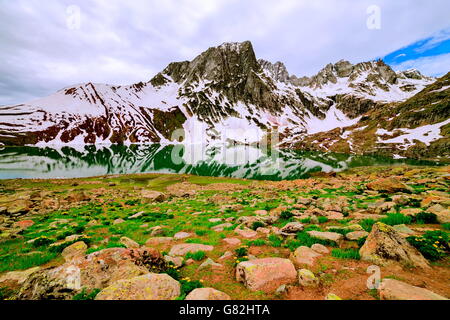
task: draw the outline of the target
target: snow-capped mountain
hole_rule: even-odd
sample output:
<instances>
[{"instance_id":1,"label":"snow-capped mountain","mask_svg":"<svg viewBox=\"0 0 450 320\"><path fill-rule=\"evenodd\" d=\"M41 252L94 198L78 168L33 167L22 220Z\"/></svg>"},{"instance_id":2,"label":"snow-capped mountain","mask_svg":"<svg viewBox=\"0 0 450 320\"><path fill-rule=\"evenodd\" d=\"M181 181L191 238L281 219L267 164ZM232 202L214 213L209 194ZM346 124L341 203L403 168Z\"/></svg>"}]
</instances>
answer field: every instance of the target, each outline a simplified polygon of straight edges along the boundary
<instances>
[{"instance_id":1,"label":"snow-capped mountain","mask_svg":"<svg viewBox=\"0 0 450 320\"><path fill-rule=\"evenodd\" d=\"M292 145L310 135L339 128L355 125L369 111L407 100L435 81L414 70L397 73L381 61L364 62L354 65L346 61L328 65L315 76L299 78L289 74L285 66L280 62L274 64L257 58L250 42L237 43L226 43L209 49L191 61L172 63L148 82L124 86L116 86L88 83L67 87L48 97L17 105L0 107L0 143L7 145L85 144L114 143L170 143L182 141L186 143L209 143L228 142L248 144L255 144L262 141L275 131L280 137L280 143Z\"/></svg>"}]
</instances>

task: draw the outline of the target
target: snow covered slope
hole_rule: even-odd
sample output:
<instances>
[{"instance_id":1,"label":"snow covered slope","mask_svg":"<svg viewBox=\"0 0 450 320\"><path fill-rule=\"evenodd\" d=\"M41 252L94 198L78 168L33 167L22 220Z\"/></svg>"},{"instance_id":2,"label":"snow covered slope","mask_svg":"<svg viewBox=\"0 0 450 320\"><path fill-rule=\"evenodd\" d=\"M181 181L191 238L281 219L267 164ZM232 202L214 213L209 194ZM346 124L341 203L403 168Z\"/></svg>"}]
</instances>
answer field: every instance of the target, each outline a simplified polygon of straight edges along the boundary
<instances>
[{"instance_id":1,"label":"snow covered slope","mask_svg":"<svg viewBox=\"0 0 450 320\"><path fill-rule=\"evenodd\" d=\"M381 61L366 62L354 65L344 61L328 65L312 78L291 76L281 62L274 64L256 58L251 42L227 43L209 49L191 61L172 63L148 82L125 86L114 86L88 83L67 87L48 97L18 105L0 107L0 144L15 145L142 143L172 143L180 141L187 143L220 143L257 144L265 140L275 132L279 134L279 142L293 144L308 135L354 125L369 111L386 106L390 103L404 101L435 81L413 70L397 73Z\"/></svg>"}]
</instances>

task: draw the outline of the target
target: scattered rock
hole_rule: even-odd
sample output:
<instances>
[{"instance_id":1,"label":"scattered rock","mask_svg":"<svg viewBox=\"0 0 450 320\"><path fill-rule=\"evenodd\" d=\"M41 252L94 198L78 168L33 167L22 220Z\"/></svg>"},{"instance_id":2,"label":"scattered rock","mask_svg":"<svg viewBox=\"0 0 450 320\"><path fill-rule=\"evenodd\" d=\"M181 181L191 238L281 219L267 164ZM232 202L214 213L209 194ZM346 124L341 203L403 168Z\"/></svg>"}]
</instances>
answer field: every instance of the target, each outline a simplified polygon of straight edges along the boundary
<instances>
[{"instance_id":1,"label":"scattered rock","mask_svg":"<svg viewBox=\"0 0 450 320\"><path fill-rule=\"evenodd\" d=\"M130 279L120 280L114 283L110 286L104 289L96 296L96 300L172 300L176 298L180 295L181 289L180 283L166 274L160 274L151 273L140 276Z\"/></svg>"},{"instance_id":2,"label":"scattered rock","mask_svg":"<svg viewBox=\"0 0 450 320\"><path fill-rule=\"evenodd\" d=\"M165 228L164 228L160 226L157 226L150 228L150 236L152 237L156 237L164 234L165 232Z\"/></svg>"},{"instance_id":3,"label":"scattered rock","mask_svg":"<svg viewBox=\"0 0 450 320\"><path fill-rule=\"evenodd\" d=\"M300 269L298 273L298 278L300 286L307 287L316 287L319 283L319 279L316 278L314 274L314 273L307 269Z\"/></svg>"},{"instance_id":4,"label":"scattered rock","mask_svg":"<svg viewBox=\"0 0 450 320\"><path fill-rule=\"evenodd\" d=\"M122 244L127 248L138 248L141 246L138 243L131 239L127 237L121 237L119 241Z\"/></svg>"},{"instance_id":5,"label":"scattered rock","mask_svg":"<svg viewBox=\"0 0 450 320\"><path fill-rule=\"evenodd\" d=\"M142 190L141 193L141 195L143 203L163 202L164 201L166 200L166 195L160 192L152 190Z\"/></svg>"},{"instance_id":6,"label":"scattered rock","mask_svg":"<svg viewBox=\"0 0 450 320\"><path fill-rule=\"evenodd\" d=\"M215 269L216 268L222 268L224 267L220 264L215 262L210 258L209 258L199 266L198 270L201 270L209 268Z\"/></svg>"},{"instance_id":7,"label":"scattered rock","mask_svg":"<svg viewBox=\"0 0 450 320\"><path fill-rule=\"evenodd\" d=\"M292 253L290 258L296 267L298 267L302 265L306 265L310 266L314 265L316 259L322 255L319 253L305 246L301 246L294 251L294 253Z\"/></svg>"},{"instance_id":8,"label":"scattered rock","mask_svg":"<svg viewBox=\"0 0 450 320\"><path fill-rule=\"evenodd\" d=\"M9 272L0 277L0 284L3 283L7 283L12 282L16 283L20 285L25 282L28 277L34 273L40 270L40 267L33 267L35 268L31 268L24 271L15 271Z\"/></svg>"},{"instance_id":9,"label":"scattered rock","mask_svg":"<svg viewBox=\"0 0 450 320\"><path fill-rule=\"evenodd\" d=\"M325 298L325 300L342 300L341 298L333 293L329 293Z\"/></svg>"},{"instance_id":10,"label":"scattered rock","mask_svg":"<svg viewBox=\"0 0 450 320\"><path fill-rule=\"evenodd\" d=\"M154 237L147 240L146 245L148 247L150 247L162 244L166 244L172 242L174 239L171 237Z\"/></svg>"},{"instance_id":11,"label":"scattered rock","mask_svg":"<svg viewBox=\"0 0 450 320\"><path fill-rule=\"evenodd\" d=\"M267 215L268 213L268 211L264 210L259 210L255 211L255 214L258 215Z\"/></svg>"},{"instance_id":12,"label":"scattered rock","mask_svg":"<svg viewBox=\"0 0 450 320\"><path fill-rule=\"evenodd\" d=\"M311 249L320 254L328 254L329 252L329 250L323 245L319 244L315 244L311 246Z\"/></svg>"},{"instance_id":13,"label":"scattered rock","mask_svg":"<svg viewBox=\"0 0 450 320\"><path fill-rule=\"evenodd\" d=\"M113 221L113 225L115 225L120 224L125 222L126 221L120 218L118 219L117 219Z\"/></svg>"},{"instance_id":14,"label":"scattered rock","mask_svg":"<svg viewBox=\"0 0 450 320\"><path fill-rule=\"evenodd\" d=\"M52 268L41 270L34 273L25 281L20 290L18 296L19 300L35 300L52 299L59 300L70 299L83 288L91 289L102 289L111 285L118 280L129 279L149 273L149 270L161 271L166 269L167 264L158 251L148 248L133 249L117 248L109 248L70 261L60 266Z\"/></svg>"},{"instance_id":15,"label":"scattered rock","mask_svg":"<svg viewBox=\"0 0 450 320\"><path fill-rule=\"evenodd\" d=\"M337 243L341 242L343 239L343 235L338 233L333 232L329 232L311 231L306 232L312 237L318 239L324 240L333 241Z\"/></svg>"},{"instance_id":16,"label":"scattered rock","mask_svg":"<svg viewBox=\"0 0 450 320\"><path fill-rule=\"evenodd\" d=\"M27 229L32 226L34 225L34 221L30 220L21 220L23 221L19 221L15 223L15 227L16 226L21 229L23 230Z\"/></svg>"},{"instance_id":17,"label":"scattered rock","mask_svg":"<svg viewBox=\"0 0 450 320\"><path fill-rule=\"evenodd\" d=\"M406 185L397 179L395 178L382 178L367 184L367 189L380 192L392 193L401 192L411 192L411 188Z\"/></svg>"},{"instance_id":18,"label":"scattered rock","mask_svg":"<svg viewBox=\"0 0 450 320\"><path fill-rule=\"evenodd\" d=\"M232 224L228 222L223 224L217 225L211 228L213 230L217 232L222 232L225 228L229 228L233 226L233 224Z\"/></svg>"},{"instance_id":19,"label":"scattered rock","mask_svg":"<svg viewBox=\"0 0 450 320\"><path fill-rule=\"evenodd\" d=\"M188 238L192 236L192 234L190 233L184 232L180 232L176 234L175 234L173 238L176 240L180 240Z\"/></svg>"},{"instance_id":20,"label":"scattered rock","mask_svg":"<svg viewBox=\"0 0 450 320\"><path fill-rule=\"evenodd\" d=\"M140 211L142 212L139 212L127 218L132 220L134 219L137 219L141 217L142 217L145 212L144 211Z\"/></svg>"},{"instance_id":21,"label":"scattered rock","mask_svg":"<svg viewBox=\"0 0 450 320\"><path fill-rule=\"evenodd\" d=\"M212 288L199 288L195 289L186 296L185 300L231 300L231 297L225 293Z\"/></svg>"},{"instance_id":22,"label":"scattered rock","mask_svg":"<svg viewBox=\"0 0 450 320\"><path fill-rule=\"evenodd\" d=\"M258 236L257 232L247 228L246 229L242 229L236 228L235 231L236 233L245 238L249 239L256 238Z\"/></svg>"},{"instance_id":23,"label":"scattered rock","mask_svg":"<svg viewBox=\"0 0 450 320\"><path fill-rule=\"evenodd\" d=\"M354 232L347 233L345 237L349 240L352 241L356 241L363 238L368 236L369 234L368 232L364 231L352 231Z\"/></svg>"},{"instance_id":24,"label":"scattered rock","mask_svg":"<svg viewBox=\"0 0 450 320\"><path fill-rule=\"evenodd\" d=\"M83 241L81 241L73 244L65 248L61 253L65 261L70 261L74 259L74 258L78 258L84 255L88 247Z\"/></svg>"},{"instance_id":25,"label":"scattered rock","mask_svg":"<svg viewBox=\"0 0 450 320\"><path fill-rule=\"evenodd\" d=\"M217 260L221 261L225 260L230 259L233 257L233 253L229 251L227 251Z\"/></svg>"},{"instance_id":26,"label":"scattered rock","mask_svg":"<svg viewBox=\"0 0 450 320\"><path fill-rule=\"evenodd\" d=\"M172 247L169 253L170 256L184 256L188 253L194 253L199 251L203 251L208 252L214 250L214 247L209 245L197 244L191 243L193 244L184 243L186 244L179 244Z\"/></svg>"},{"instance_id":27,"label":"scattered rock","mask_svg":"<svg viewBox=\"0 0 450 320\"><path fill-rule=\"evenodd\" d=\"M393 229L398 232L402 234L404 234L411 235L416 233L404 224L400 224L402 225L398 225L392 226Z\"/></svg>"},{"instance_id":28,"label":"scattered rock","mask_svg":"<svg viewBox=\"0 0 450 320\"><path fill-rule=\"evenodd\" d=\"M392 262L398 262L403 265L407 266L427 268L429 267L427 260L423 257L421 253L411 245L392 227L379 222L373 225L372 231L360 251L361 259L379 265L386 265Z\"/></svg>"},{"instance_id":29,"label":"scattered rock","mask_svg":"<svg viewBox=\"0 0 450 320\"><path fill-rule=\"evenodd\" d=\"M448 299L433 292L426 289L410 285L406 283L397 280L391 279L383 279L379 287L378 292L379 290L380 299L385 300L448 300Z\"/></svg>"},{"instance_id":30,"label":"scattered rock","mask_svg":"<svg viewBox=\"0 0 450 320\"><path fill-rule=\"evenodd\" d=\"M408 216L414 216L419 213L422 212L422 209L416 208L405 208L407 209L403 209L399 212L402 214Z\"/></svg>"},{"instance_id":31,"label":"scattered rock","mask_svg":"<svg viewBox=\"0 0 450 320\"><path fill-rule=\"evenodd\" d=\"M240 240L237 238L224 238L222 241L226 243L227 245L232 246L239 246L241 244L241 240Z\"/></svg>"},{"instance_id":32,"label":"scattered rock","mask_svg":"<svg viewBox=\"0 0 450 320\"><path fill-rule=\"evenodd\" d=\"M239 263L236 269L236 280L239 282L243 282L248 289L252 291L274 292L281 284L289 284L296 281L297 275L294 265L288 259L276 258L265 258L263 259L256 259Z\"/></svg>"},{"instance_id":33,"label":"scattered rock","mask_svg":"<svg viewBox=\"0 0 450 320\"><path fill-rule=\"evenodd\" d=\"M181 267L183 264L184 259L181 257L172 257L167 255L165 256L164 257L165 261L168 262L172 263L177 267Z\"/></svg>"},{"instance_id":34,"label":"scattered rock","mask_svg":"<svg viewBox=\"0 0 450 320\"><path fill-rule=\"evenodd\" d=\"M304 225L298 222L291 222L284 226L280 231L280 235L286 236L295 235L299 232L304 230Z\"/></svg>"}]
</instances>

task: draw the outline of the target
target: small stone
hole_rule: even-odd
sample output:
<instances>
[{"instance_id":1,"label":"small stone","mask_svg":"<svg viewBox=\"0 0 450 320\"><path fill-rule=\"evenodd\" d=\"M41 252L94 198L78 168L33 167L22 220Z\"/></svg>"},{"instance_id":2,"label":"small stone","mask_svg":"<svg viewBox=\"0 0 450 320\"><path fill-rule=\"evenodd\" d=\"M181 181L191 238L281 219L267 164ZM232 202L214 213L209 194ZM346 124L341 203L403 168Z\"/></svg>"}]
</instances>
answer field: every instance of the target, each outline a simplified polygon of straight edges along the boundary
<instances>
[{"instance_id":1,"label":"small stone","mask_svg":"<svg viewBox=\"0 0 450 320\"><path fill-rule=\"evenodd\" d=\"M340 297L333 293L329 293L325 298L325 300L343 300Z\"/></svg>"},{"instance_id":2,"label":"small stone","mask_svg":"<svg viewBox=\"0 0 450 320\"><path fill-rule=\"evenodd\" d=\"M448 299L433 292L426 289L410 285L406 283L397 280L391 279L383 279L378 289L381 300L448 300Z\"/></svg>"},{"instance_id":3,"label":"small stone","mask_svg":"<svg viewBox=\"0 0 450 320\"><path fill-rule=\"evenodd\" d=\"M422 210L418 208L406 208L408 209L403 209L399 212L402 214L406 216L414 216L419 213L423 211Z\"/></svg>"},{"instance_id":4,"label":"small stone","mask_svg":"<svg viewBox=\"0 0 450 320\"><path fill-rule=\"evenodd\" d=\"M223 268L223 266L222 265L215 262L210 258L209 258L199 266L198 270L201 270L209 268L215 269L216 268Z\"/></svg>"},{"instance_id":5,"label":"small stone","mask_svg":"<svg viewBox=\"0 0 450 320\"><path fill-rule=\"evenodd\" d=\"M141 217L142 217L145 212L144 211L140 211L142 212L139 212L129 217L128 219L137 219Z\"/></svg>"},{"instance_id":6,"label":"small stone","mask_svg":"<svg viewBox=\"0 0 450 320\"><path fill-rule=\"evenodd\" d=\"M166 199L166 195L160 192L155 191L151 190L142 190L141 193L142 200L144 203L161 202L165 201Z\"/></svg>"},{"instance_id":7,"label":"small stone","mask_svg":"<svg viewBox=\"0 0 450 320\"><path fill-rule=\"evenodd\" d=\"M306 232L312 237L315 238L323 240L333 241L337 243L338 243L343 240L343 235L338 233L332 232L327 232L311 231Z\"/></svg>"},{"instance_id":8,"label":"small stone","mask_svg":"<svg viewBox=\"0 0 450 320\"><path fill-rule=\"evenodd\" d=\"M368 232L364 231L354 231L346 234L346 239L350 240L351 241L356 241L363 238L368 236L369 234Z\"/></svg>"},{"instance_id":9,"label":"small stone","mask_svg":"<svg viewBox=\"0 0 450 320\"><path fill-rule=\"evenodd\" d=\"M302 286L307 287L316 287L319 283L319 281L311 271L307 269L300 269L298 273L299 284Z\"/></svg>"},{"instance_id":10,"label":"small stone","mask_svg":"<svg viewBox=\"0 0 450 320\"><path fill-rule=\"evenodd\" d=\"M268 211L264 210L259 210L255 211L255 214L258 215L267 215L268 213Z\"/></svg>"},{"instance_id":11,"label":"small stone","mask_svg":"<svg viewBox=\"0 0 450 320\"><path fill-rule=\"evenodd\" d=\"M172 257L167 255L165 256L164 257L165 261L168 262L172 263L177 267L181 267L183 264L183 260L185 260L181 257Z\"/></svg>"},{"instance_id":12,"label":"small stone","mask_svg":"<svg viewBox=\"0 0 450 320\"><path fill-rule=\"evenodd\" d=\"M230 259L233 257L233 253L229 251L227 251L217 260L221 261L225 260Z\"/></svg>"},{"instance_id":13,"label":"small stone","mask_svg":"<svg viewBox=\"0 0 450 320\"><path fill-rule=\"evenodd\" d=\"M228 222L223 224L217 225L211 228L213 230L217 232L222 232L225 228L229 228L233 226L233 224L232 224Z\"/></svg>"},{"instance_id":14,"label":"small stone","mask_svg":"<svg viewBox=\"0 0 450 320\"><path fill-rule=\"evenodd\" d=\"M127 248L138 248L141 246L138 243L131 239L127 237L121 237L119 241L122 244Z\"/></svg>"},{"instance_id":15,"label":"small stone","mask_svg":"<svg viewBox=\"0 0 450 320\"><path fill-rule=\"evenodd\" d=\"M258 234L257 232L247 228L248 229L242 229L236 228L235 231L236 233L245 238L250 239L255 238L259 235Z\"/></svg>"},{"instance_id":16,"label":"small stone","mask_svg":"<svg viewBox=\"0 0 450 320\"><path fill-rule=\"evenodd\" d=\"M174 240L172 237L155 237L148 239L145 245L148 247L151 247L156 245L165 244L169 243Z\"/></svg>"},{"instance_id":17,"label":"small stone","mask_svg":"<svg viewBox=\"0 0 450 320\"><path fill-rule=\"evenodd\" d=\"M120 218L118 219L117 219L113 221L113 225L115 225L120 224L125 222L126 221Z\"/></svg>"},{"instance_id":18,"label":"small stone","mask_svg":"<svg viewBox=\"0 0 450 320\"><path fill-rule=\"evenodd\" d=\"M192 291L186 296L185 300L198 300L196 301L205 300L231 300L231 297L225 293L212 288L197 288Z\"/></svg>"},{"instance_id":19,"label":"small stone","mask_svg":"<svg viewBox=\"0 0 450 320\"><path fill-rule=\"evenodd\" d=\"M285 295L288 291L288 287L284 284L279 287L278 288L275 292L276 295L280 296Z\"/></svg>"},{"instance_id":20,"label":"small stone","mask_svg":"<svg viewBox=\"0 0 450 320\"><path fill-rule=\"evenodd\" d=\"M239 246L241 244L241 240L240 240L236 238L224 238L222 241L226 243L227 245L234 246Z\"/></svg>"},{"instance_id":21,"label":"small stone","mask_svg":"<svg viewBox=\"0 0 450 320\"><path fill-rule=\"evenodd\" d=\"M214 247L209 245L198 244L190 243L192 244L186 243L184 244L179 244L172 247L169 253L170 256L184 256L188 253L195 253L199 251L202 251L209 252L214 250Z\"/></svg>"},{"instance_id":22,"label":"small stone","mask_svg":"<svg viewBox=\"0 0 450 320\"><path fill-rule=\"evenodd\" d=\"M220 218L214 218L207 220L212 223L222 222L221 221L223 220Z\"/></svg>"},{"instance_id":23,"label":"small stone","mask_svg":"<svg viewBox=\"0 0 450 320\"><path fill-rule=\"evenodd\" d=\"M176 240L180 240L188 238L192 236L192 234L190 233L184 232L180 232L176 234L175 234L173 238Z\"/></svg>"},{"instance_id":24,"label":"small stone","mask_svg":"<svg viewBox=\"0 0 450 320\"><path fill-rule=\"evenodd\" d=\"M315 244L311 246L311 249L318 253L323 254L328 254L329 252L329 250L323 245L319 244Z\"/></svg>"}]
</instances>

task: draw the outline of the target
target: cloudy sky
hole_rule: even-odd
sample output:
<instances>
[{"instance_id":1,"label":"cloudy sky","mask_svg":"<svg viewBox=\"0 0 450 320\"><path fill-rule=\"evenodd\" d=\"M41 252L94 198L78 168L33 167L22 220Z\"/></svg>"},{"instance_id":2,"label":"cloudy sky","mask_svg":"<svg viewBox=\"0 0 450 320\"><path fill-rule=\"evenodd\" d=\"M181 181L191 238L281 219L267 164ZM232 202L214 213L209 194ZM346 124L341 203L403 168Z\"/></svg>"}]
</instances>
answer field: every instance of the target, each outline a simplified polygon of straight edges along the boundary
<instances>
[{"instance_id":1,"label":"cloudy sky","mask_svg":"<svg viewBox=\"0 0 450 320\"><path fill-rule=\"evenodd\" d=\"M125 84L149 80L170 62L192 59L207 48L224 42L252 40L258 58L274 61L284 61L290 73L300 76L314 74L329 62L335 62L343 58L355 63L382 57L397 70L416 67L425 74L438 76L450 71L450 0L423 1L419 0L184 0L45 0L0 0L0 105L24 102L42 96L48 95L68 85L90 81L98 83Z\"/></svg>"}]
</instances>

